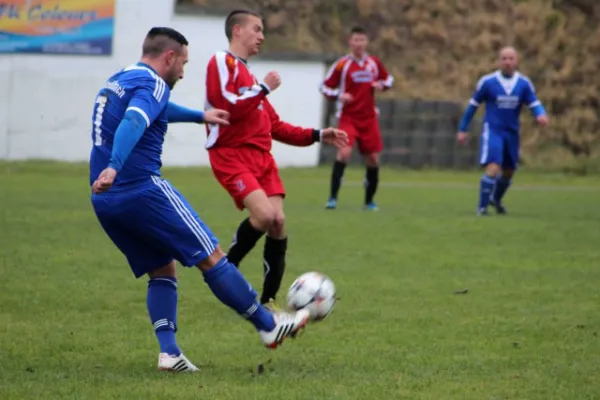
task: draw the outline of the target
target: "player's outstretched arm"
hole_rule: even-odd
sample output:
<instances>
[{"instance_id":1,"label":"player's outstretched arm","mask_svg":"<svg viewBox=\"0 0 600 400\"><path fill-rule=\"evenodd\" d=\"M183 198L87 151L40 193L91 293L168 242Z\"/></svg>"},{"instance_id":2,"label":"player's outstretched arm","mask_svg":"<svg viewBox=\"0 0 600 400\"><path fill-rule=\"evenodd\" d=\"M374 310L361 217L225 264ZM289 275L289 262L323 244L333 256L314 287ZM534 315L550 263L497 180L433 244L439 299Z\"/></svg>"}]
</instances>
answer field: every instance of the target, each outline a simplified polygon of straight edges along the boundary
<instances>
[{"instance_id":1,"label":"player's outstretched arm","mask_svg":"<svg viewBox=\"0 0 600 400\"><path fill-rule=\"evenodd\" d=\"M214 109L206 111L195 110L181 106L170 101L167 106L167 117L169 123L179 123L183 122L192 123L206 123L228 125L229 114L226 110Z\"/></svg>"},{"instance_id":2,"label":"player's outstretched arm","mask_svg":"<svg viewBox=\"0 0 600 400\"><path fill-rule=\"evenodd\" d=\"M272 131L271 133L274 140L287 144L300 147L304 147L309 146L317 142L333 145L337 147L342 147L348 144L347 134L340 130L333 128L327 128L322 130L305 128L287 123L281 120L271 104L266 100L264 105L271 119Z\"/></svg>"},{"instance_id":3,"label":"player's outstretched arm","mask_svg":"<svg viewBox=\"0 0 600 400\"><path fill-rule=\"evenodd\" d=\"M280 142L291 145L301 147L309 146L319 141L321 136L320 130L301 127L287 123L281 120L271 104L268 100L264 100L263 106L269 115L271 122L271 134L273 139Z\"/></svg>"}]
</instances>

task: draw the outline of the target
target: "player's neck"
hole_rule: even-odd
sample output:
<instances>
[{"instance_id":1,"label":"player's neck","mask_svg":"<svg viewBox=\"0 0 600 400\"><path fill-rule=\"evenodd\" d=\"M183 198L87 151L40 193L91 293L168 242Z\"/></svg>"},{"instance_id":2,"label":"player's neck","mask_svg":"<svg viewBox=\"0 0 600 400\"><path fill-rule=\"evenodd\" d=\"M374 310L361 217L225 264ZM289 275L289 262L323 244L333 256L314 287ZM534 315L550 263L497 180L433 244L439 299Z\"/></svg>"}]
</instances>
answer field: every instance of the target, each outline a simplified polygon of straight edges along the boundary
<instances>
[{"instance_id":1,"label":"player's neck","mask_svg":"<svg viewBox=\"0 0 600 400\"><path fill-rule=\"evenodd\" d=\"M366 58L366 53L355 53L351 52L351 55L354 59L359 60L364 60L365 56Z\"/></svg>"},{"instance_id":2,"label":"player's neck","mask_svg":"<svg viewBox=\"0 0 600 400\"><path fill-rule=\"evenodd\" d=\"M149 66L160 76L162 76L161 74L162 72L159 65L158 64L157 60L151 59L146 57L142 57L140 60L140 62L145 64Z\"/></svg>"},{"instance_id":3,"label":"player's neck","mask_svg":"<svg viewBox=\"0 0 600 400\"><path fill-rule=\"evenodd\" d=\"M242 59L242 60L247 61L249 57L248 51L242 46L239 44L235 43L231 43L229 47L229 52L236 57Z\"/></svg>"}]
</instances>

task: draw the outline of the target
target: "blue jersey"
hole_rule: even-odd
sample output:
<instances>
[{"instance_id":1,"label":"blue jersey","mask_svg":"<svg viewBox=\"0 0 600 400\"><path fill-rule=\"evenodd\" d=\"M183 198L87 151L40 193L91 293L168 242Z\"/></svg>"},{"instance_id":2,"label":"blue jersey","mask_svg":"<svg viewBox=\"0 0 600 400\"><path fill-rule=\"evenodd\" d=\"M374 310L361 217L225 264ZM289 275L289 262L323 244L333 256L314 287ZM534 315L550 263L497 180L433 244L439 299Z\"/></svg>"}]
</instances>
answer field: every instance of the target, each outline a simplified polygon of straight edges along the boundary
<instances>
[{"instance_id":1,"label":"blue jersey","mask_svg":"<svg viewBox=\"0 0 600 400\"><path fill-rule=\"evenodd\" d=\"M484 102L486 106L484 120L484 130L495 132L505 132L518 134L520 129L520 114L522 105L526 105L536 117L545 113L540 101L536 97L534 84L525 76L516 71L510 78L505 78L499 70L480 78L470 103L475 108ZM463 118L459 131L466 131L471 118Z\"/></svg>"},{"instance_id":2,"label":"blue jersey","mask_svg":"<svg viewBox=\"0 0 600 400\"><path fill-rule=\"evenodd\" d=\"M121 70L109 78L96 97L93 113L92 139L93 145L90 158L90 186L94 182L102 171L108 166L110 161L115 133L127 110L137 112L144 118L147 128L133 149L114 183L113 188L121 187L150 180L151 176L160 176L161 160L162 149L168 124L167 114L166 110L170 95L170 89L162 78L149 66L143 63L137 63Z\"/></svg>"}]
</instances>

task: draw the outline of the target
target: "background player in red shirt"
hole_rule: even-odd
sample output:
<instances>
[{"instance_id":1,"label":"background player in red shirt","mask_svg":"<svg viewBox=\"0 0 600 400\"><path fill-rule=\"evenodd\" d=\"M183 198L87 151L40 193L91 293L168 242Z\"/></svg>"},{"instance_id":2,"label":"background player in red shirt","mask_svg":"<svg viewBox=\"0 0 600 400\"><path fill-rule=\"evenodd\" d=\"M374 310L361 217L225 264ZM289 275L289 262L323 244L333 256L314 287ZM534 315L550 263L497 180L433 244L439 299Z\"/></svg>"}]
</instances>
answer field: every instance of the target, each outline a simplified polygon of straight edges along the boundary
<instances>
[{"instance_id":1,"label":"background player in red shirt","mask_svg":"<svg viewBox=\"0 0 600 400\"><path fill-rule=\"evenodd\" d=\"M379 154L383 147L375 101L375 92L388 90L392 85L394 79L387 71L383 64L378 58L367 53L368 38L364 29L360 27L355 27L351 30L349 40L350 54L340 58L331 67L324 82L321 86L321 92L329 99L337 101L337 111L336 115L339 119L338 128L348 133L349 141L348 145L338 150L332 173L330 195L326 208L335 209L337 205L337 198L345 168L350 158L354 142L357 141L360 153L364 156L366 169L365 210L378 210L373 200L377 188L379 177Z\"/></svg>"},{"instance_id":2,"label":"background player in red shirt","mask_svg":"<svg viewBox=\"0 0 600 400\"><path fill-rule=\"evenodd\" d=\"M250 215L239 226L227 255L230 262L239 267L240 262L262 236L267 233L264 248L264 285L260 301L264 304L274 300L284 274L287 237L284 227L283 199L285 192L271 149L272 139L295 146L308 146L319 141L341 147L347 145L347 134L335 128L309 129L291 125L281 120L267 98L268 94L279 87L282 81L276 72L270 72L259 82L248 69L247 58L258 53L263 39L263 25L260 14L251 11L241 10L231 12L226 19L225 29L230 45L229 50L217 52L208 63L206 76L207 110L215 108L226 110L230 113L230 125L208 125L208 139L206 144L213 173L221 185L227 190L240 210L248 209Z\"/></svg>"}]
</instances>

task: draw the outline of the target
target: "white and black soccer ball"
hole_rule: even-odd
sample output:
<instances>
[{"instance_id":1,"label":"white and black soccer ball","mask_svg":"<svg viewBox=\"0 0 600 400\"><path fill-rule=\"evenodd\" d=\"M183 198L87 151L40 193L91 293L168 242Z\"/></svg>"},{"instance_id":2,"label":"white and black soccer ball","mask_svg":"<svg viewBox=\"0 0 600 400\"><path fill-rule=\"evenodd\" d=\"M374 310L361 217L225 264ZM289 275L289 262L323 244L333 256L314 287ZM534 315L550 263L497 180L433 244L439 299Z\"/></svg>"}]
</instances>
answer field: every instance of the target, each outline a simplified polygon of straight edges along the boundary
<instances>
[{"instance_id":1,"label":"white and black soccer ball","mask_svg":"<svg viewBox=\"0 0 600 400\"><path fill-rule=\"evenodd\" d=\"M335 286L332 280L327 276L317 272L309 272L301 275L293 282L288 291L287 300L288 307L294 310L307 309L310 313L312 321L320 321L330 314L336 302L336 295Z\"/></svg>"}]
</instances>

